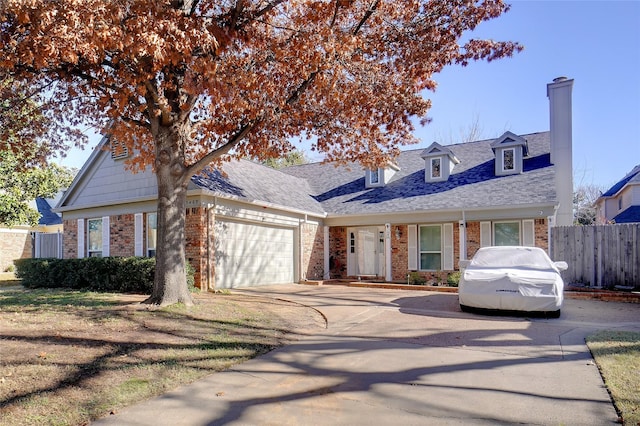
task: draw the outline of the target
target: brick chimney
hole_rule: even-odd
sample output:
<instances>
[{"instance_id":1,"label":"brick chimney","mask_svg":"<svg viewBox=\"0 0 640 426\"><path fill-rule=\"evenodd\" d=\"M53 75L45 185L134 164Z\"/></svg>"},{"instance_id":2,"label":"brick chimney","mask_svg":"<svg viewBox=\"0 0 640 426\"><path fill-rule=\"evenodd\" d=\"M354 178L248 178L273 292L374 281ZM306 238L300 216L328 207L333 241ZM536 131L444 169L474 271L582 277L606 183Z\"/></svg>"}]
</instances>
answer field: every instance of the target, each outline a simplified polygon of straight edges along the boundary
<instances>
[{"instance_id":1,"label":"brick chimney","mask_svg":"<svg viewBox=\"0 0 640 426\"><path fill-rule=\"evenodd\" d=\"M550 128L551 162L555 167L555 176L556 196L559 204L556 213L555 226L569 226L573 224L573 196L572 141L572 90L574 80L559 76L547 85L547 94L550 104Z\"/></svg>"}]
</instances>

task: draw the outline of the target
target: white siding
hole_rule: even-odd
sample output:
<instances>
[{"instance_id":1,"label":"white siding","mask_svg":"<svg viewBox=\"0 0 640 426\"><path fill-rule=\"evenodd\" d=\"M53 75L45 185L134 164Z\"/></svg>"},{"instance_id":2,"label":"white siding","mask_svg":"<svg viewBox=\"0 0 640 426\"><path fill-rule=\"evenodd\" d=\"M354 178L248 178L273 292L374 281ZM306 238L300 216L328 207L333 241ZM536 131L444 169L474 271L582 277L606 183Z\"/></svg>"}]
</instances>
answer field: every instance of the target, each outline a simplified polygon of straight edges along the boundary
<instances>
[{"instance_id":1,"label":"white siding","mask_svg":"<svg viewBox=\"0 0 640 426\"><path fill-rule=\"evenodd\" d=\"M125 169L124 160L113 160L108 150L99 153L91 169L83 177L83 181L78 183L76 191L70 195L65 204L81 206L92 205L104 205L123 200L133 200L157 195L157 182L155 176L149 168L143 172L133 173Z\"/></svg>"}]
</instances>

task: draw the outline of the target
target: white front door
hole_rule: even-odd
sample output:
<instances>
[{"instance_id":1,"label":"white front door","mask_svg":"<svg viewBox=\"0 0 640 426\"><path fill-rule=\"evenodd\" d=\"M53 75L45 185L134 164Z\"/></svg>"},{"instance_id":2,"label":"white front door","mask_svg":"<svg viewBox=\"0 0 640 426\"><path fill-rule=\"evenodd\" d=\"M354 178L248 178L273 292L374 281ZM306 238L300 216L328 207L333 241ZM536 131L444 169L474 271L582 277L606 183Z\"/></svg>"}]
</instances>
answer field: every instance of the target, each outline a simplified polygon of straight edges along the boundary
<instances>
[{"instance_id":1,"label":"white front door","mask_svg":"<svg viewBox=\"0 0 640 426\"><path fill-rule=\"evenodd\" d=\"M384 227L361 227L359 228L349 228L347 231L348 247L347 266L347 272L349 276L367 275L374 276L384 276L385 255L384 252Z\"/></svg>"}]
</instances>

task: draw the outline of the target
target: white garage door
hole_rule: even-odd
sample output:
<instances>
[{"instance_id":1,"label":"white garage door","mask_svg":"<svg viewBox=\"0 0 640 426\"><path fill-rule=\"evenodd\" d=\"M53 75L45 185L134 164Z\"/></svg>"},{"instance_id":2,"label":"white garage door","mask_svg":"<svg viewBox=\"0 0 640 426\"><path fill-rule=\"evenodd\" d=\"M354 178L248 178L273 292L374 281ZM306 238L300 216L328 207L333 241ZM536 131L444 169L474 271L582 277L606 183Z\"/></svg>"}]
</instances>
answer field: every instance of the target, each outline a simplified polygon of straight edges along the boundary
<instances>
[{"instance_id":1,"label":"white garage door","mask_svg":"<svg viewBox=\"0 0 640 426\"><path fill-rule=\"evenodd\" d=\"M216 221L214 238L215 244L215 288L230 288L272 284L292 283L294 278L294 233L293 229L273 227L240 222L226 221Z\"/></svg>"}]
</instances>

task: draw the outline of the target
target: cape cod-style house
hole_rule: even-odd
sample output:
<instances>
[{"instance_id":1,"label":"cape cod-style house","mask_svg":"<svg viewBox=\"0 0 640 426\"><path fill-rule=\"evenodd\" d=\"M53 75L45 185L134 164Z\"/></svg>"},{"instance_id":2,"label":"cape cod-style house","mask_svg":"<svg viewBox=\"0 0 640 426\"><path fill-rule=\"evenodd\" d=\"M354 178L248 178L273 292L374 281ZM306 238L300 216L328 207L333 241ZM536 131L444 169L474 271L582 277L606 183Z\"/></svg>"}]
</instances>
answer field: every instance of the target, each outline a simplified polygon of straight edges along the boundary
<instances>
[{"instance_id":1,"label":"cape cod-style house","mask_svg":"<svg viewBox=\"0 0 640 426\"><path fill-rule=\"evenodd\" d=\"M529 134L503 133L499 138L444 146L434 142L428 148L403 151L393 164L374 170L364 170L358 165L335 167L331 164L314 163L277 170L243 160L223 164L223 172L215 169L193 177L188 190L186 254L196 271L196 283L202 290L352 277L374 277L388 281L405 282L412 271L428 279L439 280L458 268L459 260L470 258L479 247L490 245L528 245L548 249L550 227L572 224L572 161L571 96L573 80L560 77L546 86L550 105L550 131ZM117 150L102 149L110 142L106 139L96 148L57 207L64 221L64 257L107 256L154 256L156 245L156 181L150 170L135 175L125 170L123 154Z\"/></svg>"}]
</instances>

